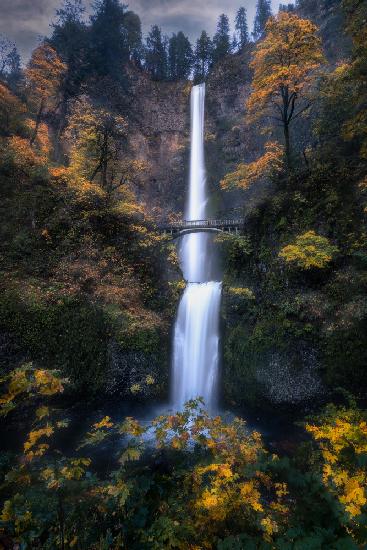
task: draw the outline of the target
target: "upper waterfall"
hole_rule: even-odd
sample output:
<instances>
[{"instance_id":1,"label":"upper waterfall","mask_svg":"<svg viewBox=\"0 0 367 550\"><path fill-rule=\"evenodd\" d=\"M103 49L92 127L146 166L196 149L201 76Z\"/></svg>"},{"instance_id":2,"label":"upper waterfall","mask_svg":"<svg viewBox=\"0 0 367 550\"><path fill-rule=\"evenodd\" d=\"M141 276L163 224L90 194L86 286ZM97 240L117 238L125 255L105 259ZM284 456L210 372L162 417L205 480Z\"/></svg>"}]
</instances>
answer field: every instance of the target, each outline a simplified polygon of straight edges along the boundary
<instances>
[{"instance_id":1,"label":"upper waterfall","mask_svg":"<svg viewBox=\"0 0 367 550\"><path fill-rule=\"evenodd\" d=\"M206 185L206 175L204 151L205 96L205 83L192 87L191 98L191 143L190 166L190 177L188 197L188 202L185 216L187 220L197 220L204 219L207 214L207 205L208 201ZM185 279L189 282L204 282L210 279L210 271L207 266L210 261L208 250L211 236L205 233L188 235L182 239L180 250L181 263Z\"/></svg>"}]
</instances>

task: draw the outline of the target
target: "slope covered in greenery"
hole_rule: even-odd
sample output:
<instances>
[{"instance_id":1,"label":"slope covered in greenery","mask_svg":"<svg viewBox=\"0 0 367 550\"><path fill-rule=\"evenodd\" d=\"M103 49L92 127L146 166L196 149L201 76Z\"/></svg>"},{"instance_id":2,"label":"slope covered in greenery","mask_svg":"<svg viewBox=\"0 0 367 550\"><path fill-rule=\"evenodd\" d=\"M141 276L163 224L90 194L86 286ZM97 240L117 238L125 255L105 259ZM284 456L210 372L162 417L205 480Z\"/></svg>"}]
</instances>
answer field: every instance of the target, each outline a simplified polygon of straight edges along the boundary
<instances>
[{"instance_id":1,"label":"slope covered in greenery","mask_svg":"<svg viewBox=\"0 0 367 550\"><path fill-rule=\"evenodd\" d=\"M251 164L242 163L222 180L222 186L227 192L252 189L264 178L271 180L273 190L265 200L248 214L245 237L227 242L226 279L228 289L226 301L227 328L224 360L227 398L235 402L256 404L262 396L272 403L295 403L316 398L325 400L341 386L363 398L366 390L366 372L365 337L366 333L365 194L366 163L365 150L365 95L363 91L366 59L361 26L363 8L345 3L346 28L352 37L354 46L351 61L341 63L334 69L321 64L319 77L311 70L307 89L299 86L300 73L292 67L289 79L290 91L294 77L297 100L295 114L307 106L300 119L288 122L290 132L288 166L282 165L282 120L275 134L279 141L268 144L265 154ZM277 87L276 66L272 66L270 79L263 78L266 49L278 49L279 31L274 43L270 32L253 64L263 80L254 81L254 90L248 102L249 115L252 108L257 116L264 105L266 118L276 113ZM301 61L301 71L307 70L306 64ZM280 83L283 77L279 66ZM242 200L246 204L245 190Z\"/></svg>"}]
</instances>

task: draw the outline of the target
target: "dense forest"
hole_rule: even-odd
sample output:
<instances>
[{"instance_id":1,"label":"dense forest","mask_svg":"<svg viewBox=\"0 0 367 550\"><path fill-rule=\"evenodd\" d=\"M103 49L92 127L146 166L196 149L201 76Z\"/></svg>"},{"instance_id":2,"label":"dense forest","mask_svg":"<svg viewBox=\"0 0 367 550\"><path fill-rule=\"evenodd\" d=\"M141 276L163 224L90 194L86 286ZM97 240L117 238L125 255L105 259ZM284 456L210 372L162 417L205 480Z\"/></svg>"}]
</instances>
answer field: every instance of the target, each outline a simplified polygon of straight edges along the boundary
<instances>
[{"instance_id":1,"label":"dense forest","mask_svg":"<svg viewBox=\"0 0 367 550\"><path fill-rule=\"evenodd\" d=\"M194 45L182 31L168 36L155 24L144 38L139 16L118 0L97 0L89 18L81 0L66 0L55 13L49 36L43 38L23 65L16 47L5 35L0 41L0 549L151 550L350 550L367 548L367 232L367 5L365 0L298 0L272 13L270 0L257 0L253 29L241 4L234 21L221 14L213 37L204 29ZM160 231L162 223L183 221L190 148L190 93L193 85L206 82L205 152L211 216L241 217L245 224L240 234L218 233L214 240L222 263L220 410L230 414L209 415L199 396L179 412L168 409L173 324L185 283L175 243ZM135 406L158 411L146 420L135 419Z\"/></svg>"}]
</instances>

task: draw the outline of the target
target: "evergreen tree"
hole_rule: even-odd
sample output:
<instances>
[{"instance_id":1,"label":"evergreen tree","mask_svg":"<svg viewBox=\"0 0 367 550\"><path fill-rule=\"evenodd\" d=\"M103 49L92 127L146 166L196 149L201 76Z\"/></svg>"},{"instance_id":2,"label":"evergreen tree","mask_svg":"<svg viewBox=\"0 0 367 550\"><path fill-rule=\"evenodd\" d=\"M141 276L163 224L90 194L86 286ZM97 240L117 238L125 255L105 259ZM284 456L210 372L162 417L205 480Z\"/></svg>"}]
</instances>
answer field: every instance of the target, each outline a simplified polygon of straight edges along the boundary
<instances>
[{"instance_id":1,"label":"evergreen tree","mask_svg":"<svg viewBox=\"0 0 367 550\"><path fill-rule=\"evenodd\" d=\"M228 18L225 14L221 14L218 21L216 34L214 35L213 42L214 47L213 52L213 57L214 63L218 61L229 53L230 53L231 49L229 22Z\"/></svg>"},{"instance_id":2,"label":"evergreen tree","mask_svg":"<svg viewBox=\"0 0 367 550\"><path fill-rule=\"evenodd\" d=\"M21 75L21 66L20 57L16 45L7 38L7 37L0 35L0 79L4 80L10 85L14 85L18 82Z\"/></svg>"},{"instance_id":3,"label":"evergreen tree","mask_svg":"<svg viewBox=\"0 0 367 550\"><path fill-rule=\"evenodd\" d=\"M247 18L247 13L245 7L240 7L236 15L235 22L235 27L237 35L236 37L239 49L243 49L245 45L249 43L249 36Z\"/></svg>"},{"instance_id":4,"label":"evergreen tree","mask_svg":"<svg viewBox=\"0 0 367 550\"><path fill-rule=\"evenodd\" d=\"M15 91L18 87L21 82L22 78L21 62L21 58L15 44L9 53L7 63L7 71L3 76L8 85L11 90Z\"/></svg>"},{"instance_id":5,"label":"evergreen tree","mask_svg":"<svg viewBox=\"0 0 367 550\"><path fill-rule=\"evenodd\" d=\"M80 0L66 0L61 8L56 11L57 19L52 25L53 29L53 33L50 40L52 46L67 66L67 73L62 85L62 95L65 102L70 98L78 94L81 85L87 76L88 68L86 54L88 47L88 33L86 25L83 20L85 8Z\"/></svg>"},{"instance_id":6,"label":"evergreen tree","mask_svg":"<svg viewBox=\"0 0 367 550\"><path fill-rule=\"evenodd\" d=\"M213 46L212 42L206 31L203 30L199 39L197 40L196 45L194 57L194 78L195 82L202 82L207 75L212 64Z\"/></svg>"},{"instance_id":7,"label":"evergreen tree","mask_svg":"<svg viewBox=\"0 0 367 550\"><path fill-rule=\"evenodd\" d=\"M91 60L92 70L101 76L109 76L126 86L126 82L124 66L139 46L139 38L141 35L140 19L134 13L126 11L127 6L123 4L118 0L98 0L95 5L95 13L92 17L91 36Z\"/></svg>"},{"instance_id":8,"label":"evergreen tree","mask_svg":"<svg viewBox=\"0 0 367 550\"><path fill-rule=\"evenodd\" d=\"M231 45L231 51L234 52L238 52L240 48L239 47L239 43L237 38L236 33L234 33Z\"/></svg>"},{"instance_id":9,"label":"evergreen tree","mask_svg":"<svg viewBox=\"0 0 367 550\"><path fill-rule=\"evenodd\" d=\"M169 41L168 56L168 65L169 79L174 80L186 79L190 76L193 60L193 53L191 43L181 30L177 35L173 34Z\"/></svg>"},{"instance_id":10,"label":"evergreen tree","mask_svg":"<svg viewBox=\"0 0 367 550\"><path fill-rule=\"evenodd\" d=\"M146 41L145 62L145 66L154 80L165 80L168 75L167 43L167 39L162 36L161 30L157 25L153 25Z\"/></svg>"},{"instance_id":11,"label":"evergreen tree","mask_svg":"<svg viewBox=\"0 0 367 550\"><path fill-rule=\"evenodd\" d=\"M89 71L88 49L90 45L88 35L88 30L83 18L85 10L84 6L81 0L65 0L61 8L56 11L56 21L52 23L53 31L50 41L51 45L56 51L67 67L65 75L61 83L60 90L60 105L56 117L57 119L54 152L54 160L60 161L62 156L61 145L61 136L67 124L67 117L69 113L69 100L78 95L82 85L87 79Z\"/></svg>"},{"instance_id":12,"label":"evergreen tree","mask_svg":"<svg viewBox=\"0 0 367 550\"><path fill-rule=\"evenodd\" d=\"M296 11L295 10L295 8L294 4L290 4L291 3L287 4L280 4L279 7L279 11L292 12Z\"/></svg>"},{"instance_id":13,"label":"evergreen tree","mask_svg":"<svg viewBox=\"0 0 367 550\"><path fill-rule=\"evenodd\" d=\"M271 0L258 0L257 3L256 14L254 22L254 29L252 34L255 40L257 40L262 37L265 29L266 24L268 20L272 13L271 10Z\"/></svg>"},{"instance_id":14,"label":"evergreen tree","mask_svg":"<svg viewBox=\"0 0 367 550\"><path fill-rule=\"evenodd\" d=\"M129 59L135 61L139 65L141 64L143 47L142 46L142 34L141 21L139 16L135 13L131 11L125 12L123 25L124 47L127 52Z\"/></svg>"},{"instance_id":15,"label":"evergreen tree","mask_svg":"<svg viewBox=\"0 0 367 550\"><path fill-rule=\"evenodd\" d=\"M81 0L65 0L61 8L55 11L58 18L58 23L59 25L66 22L81 22L83 16L85 11L85 8ZM53 25L54 27L57 25Z\"/></svg>"}]
</instances>

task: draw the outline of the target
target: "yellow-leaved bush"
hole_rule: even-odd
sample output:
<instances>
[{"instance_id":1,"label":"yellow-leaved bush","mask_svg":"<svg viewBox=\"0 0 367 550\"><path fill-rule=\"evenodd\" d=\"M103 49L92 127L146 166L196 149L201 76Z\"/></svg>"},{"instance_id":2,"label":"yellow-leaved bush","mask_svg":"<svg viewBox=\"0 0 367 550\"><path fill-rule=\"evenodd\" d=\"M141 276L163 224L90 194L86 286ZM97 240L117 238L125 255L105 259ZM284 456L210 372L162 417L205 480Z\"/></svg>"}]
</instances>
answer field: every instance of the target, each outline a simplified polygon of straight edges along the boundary
<instances>
[{"instance_id":1,"label":"yellow-leaved bush","mask_svg":"<svg viewBox=\"0 0 367 550\"><path fill-rule=\"evenodd\" d=\"M366 414L354 408L338 408L334 406L329 406L317 422L307 424L306 428L320 447L323 460L323 482L331 492L337 495L339 501L352 520L361 514L367 512L367 419Z\"/></svg>"},{"instance_id":2,"label":"yellow-leaved bush","mask_svg":"<svg viewBox=\"0 0 367 550\"><path fill-rule=\"evenodd\" d=\"M279 257L288 264L295 266L301 269L308 270L314 268L322 269L328 266L338 252L338 248L330 243L330 241L325 237L316 234L315 231L310 230L310 231L296 237L295 242L284 247L279 253Z\"/></svg>"},{"instance_id":3,"label":"yellow-leaved bush","mask_svg":"<svg viewBox=\"0 0 367 550\"><path fill-rule=\"evenodd\" d=\"M246 287L229 287L228 289L228 293L232 296L236 298L242 299L247 301L248 300L254 300L255 298L254 292L250 289Z\"/></svg>"},{"instance_id":4,"label":"yellow-leaved bush","mask_svg":"<svg viewBox=\"0 0 367 550\"><path fill-rule=\"evenodd\" d=\"M55 371L39 369L34 368L32 363L27 363L12 371L7 375L0 379L0 384L5 387L5 391L0 398L0 415L5 416L17 406L17 399L32 398L38 395L45 396L52 396L63 392L63 385L65 381L59 378ZM40 418L47 416L47 410L39 408L36 415Z\"/></svg>"},{"instance_id":5,"label":"yellow-leaved bush","mask_svg":"<svg viewBox=\"0 0 367 550\"><path fill-rule=\"evenodd\" d=\"M191 522L203 542L203 548L210 548L210 542L215 538L215 534L230 521L233 525L250 524L256 527L266 541L271 541L274 534L282 530L287 523L289 510L287 503L288 490L285 483L276 483L267 472L260 467L261 461L267 456L260 433L247 431L246 423L239 419L227 424L219 417L211 417L194 402L188 402L184 411L171 416L161 417L154 421L157 444L163 448L168 446L176 450L187 451L195 444L210 455L210 462L206 461L200 462L187 472L181 499L187 514L191 516ZM272 461L277 462L277 457L273 456Z\"/></svg>"}]
</instances>

